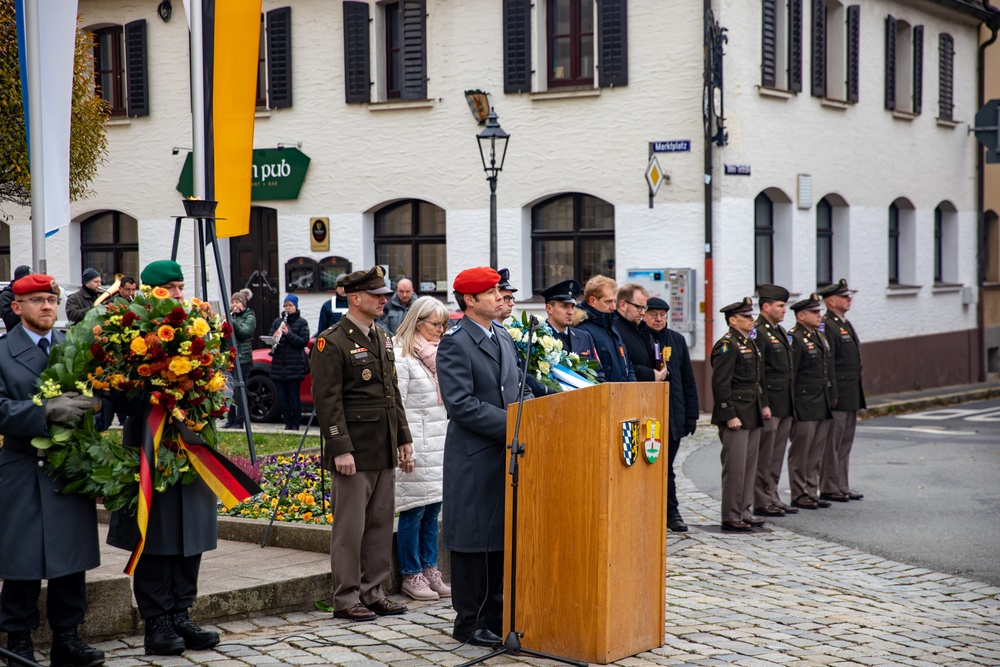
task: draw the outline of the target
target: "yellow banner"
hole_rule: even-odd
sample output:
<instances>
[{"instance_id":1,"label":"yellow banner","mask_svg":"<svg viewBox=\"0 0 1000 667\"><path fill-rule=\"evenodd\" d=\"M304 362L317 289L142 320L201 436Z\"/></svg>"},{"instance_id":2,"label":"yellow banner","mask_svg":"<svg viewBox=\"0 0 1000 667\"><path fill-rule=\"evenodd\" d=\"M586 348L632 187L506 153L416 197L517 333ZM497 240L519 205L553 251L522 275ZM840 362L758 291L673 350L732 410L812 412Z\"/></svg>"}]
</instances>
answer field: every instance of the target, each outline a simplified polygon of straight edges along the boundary
<instances>
[{"instance_id":1,"label":"yellow banner","mask_svg":"<svg viewBox=\"0 0 1000 667\"><path fill-rule=\"evenodd\" d=\"M215 178L215 197L218 201L217 216L225 219L217 223L217 235L221 238L243 235L249 233L252 158L259 49L259 41L256 37L261 29L261 0L215 0L215 15L213 82L213 123Z\"/></svg>"}]
</instances>

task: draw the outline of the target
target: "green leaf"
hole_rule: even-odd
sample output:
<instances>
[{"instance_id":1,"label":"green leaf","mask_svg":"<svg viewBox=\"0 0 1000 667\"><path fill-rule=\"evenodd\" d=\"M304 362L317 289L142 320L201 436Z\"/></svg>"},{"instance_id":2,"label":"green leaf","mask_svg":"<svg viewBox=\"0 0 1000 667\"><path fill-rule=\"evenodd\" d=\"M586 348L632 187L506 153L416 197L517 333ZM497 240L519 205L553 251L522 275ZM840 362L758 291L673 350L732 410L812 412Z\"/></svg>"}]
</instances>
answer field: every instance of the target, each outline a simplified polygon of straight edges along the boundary
<instances>
[{"instance_id":1,"label":"green leaf","mask_svg":"<svg viewBox=\"0 0 1000 667\"><path fill-rule=\"evenodd\" d=\"M46 450L52 447L54 443L52 438L46 437L36 437L31 440L32 446L38 449L42 450Z\"/></svg>"}]
</instances>

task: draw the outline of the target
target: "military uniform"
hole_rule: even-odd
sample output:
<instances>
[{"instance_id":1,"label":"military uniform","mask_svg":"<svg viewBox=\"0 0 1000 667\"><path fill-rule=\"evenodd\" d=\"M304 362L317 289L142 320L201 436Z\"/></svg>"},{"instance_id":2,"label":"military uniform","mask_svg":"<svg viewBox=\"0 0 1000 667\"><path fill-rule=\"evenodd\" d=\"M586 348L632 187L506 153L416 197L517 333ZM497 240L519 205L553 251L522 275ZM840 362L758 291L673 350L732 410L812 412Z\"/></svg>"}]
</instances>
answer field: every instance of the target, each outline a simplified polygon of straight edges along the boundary
<instances>
[{"instance_id":1,"label":"military uniform","mask_svg":"<svg viewBox=\"0 0 1000 667\"><path fill-rule=\"evenodd\" d=\"M830 505L819 499L819 484L820 468L830 426L831 408L836 399L836 389L831 380L833 366L830 350L822 333L817 329L812 329L799 322L791 329L795 373L793 383L795 415L788 458L789 476L792 502L794 506L809 509ZM802 310L819 310L819 300L817 294L792 305L796 313Z\"/></svg>"},{"instance_id":2,"label":"military uniform","mask_svg":"<svg viewBox=\"0 0 1000 667\"><path fill-rule=\"evenodd\" d=\"M555 337L563 343L563 350L568 353L574 353L587 361L599 361L596 371L598 381L602 383L605 379L603 368L600 362L595 341L591 334L576 327L568 326L560 333L549 317L548 323L553 332ZM539 292L547 304L552 301L576 304L574 295L582 291L580 283L575 280L566 280Z\"/></svg>"},{"instance_id":3,"label":"military uniform","mask_svg":"<svg viewBox=\"0 0 1000 667\"><path fill-rule=\"evenodd\" d=\"M780 516L788 508L781 500L778 487L793 419L792 375L793 370L791 337L779 323L772 324L761 314L756 321L756 344L762 355L764 363L764 390L773 417L765 423L760 440L754 498L754 513L766 516ZM759 285L758 298L787 302L789 294L787 289L774 285Z\"/></svg>"},{"instance_id":4,"label":"military uniform","mask_svg":"<svg viewBox=\"0 0 1000 667\"><path fill-rule=\"evenodd\" d=\"M724 529L744 531L762 522L753 518L752 509L760 433L764 422L762 412L767 405L767 399L762 389L764 379L762 357L754 341L731 326L713 348L711 356L714 406L711 423L718 425L722 449L722 524ZM729 305L721 311L728 317L752 311L752 303L748 296L744 301ZM737 417L742 423L739 429L728 428L727 421Z\"/></svg>"},{"instance_id":5,"label":"military uniform","mask_svg":"<svg viewBox=\"0 0 1000 667\"><path fill-rule=\"evenodd\" d=\"M379 614L404 612L406 608L385 599L381 586L388 577L390 567L394 505L394 470L398 462L397 448L410 443L411 438L401 398L398 391L392 341L378 325L364 326L350 310L341 320L323 332L315 343L311 359L314 404L325 444L324 467L331 471L331 508L334 518L331 534L331 562L335 615L352 620L360 620L369 615L359 604ZM346 292L392 293L385 287L380 266L371 270L354 272L343 284ZM335 458L350 453L353 457L357 473L349 475L337 471ZM399 611L391 610L386 604L400 607Z\"/></svg>"},{"instance_id":6,"label":"military uniform","mask_svg":"<svg viewBox=\"0 0 1000 667\"><path fill-rule=\"evenodd\" d=\"M862 366L859 340L854 328L849 321L828 309L825 314L823 324L824 333L831 349L836 371L834 377L837 390L837 401L833 408L833 417L822 467L821 492L833 496L840 493L851 499L860 499L861 495L851 490L848 477L849 471L849 459L855 435L858 411L866 407L862 379ZM841 280L825 289L819 295L825 297L851 293L845 280Z\"/></svg>"}]
</instances>

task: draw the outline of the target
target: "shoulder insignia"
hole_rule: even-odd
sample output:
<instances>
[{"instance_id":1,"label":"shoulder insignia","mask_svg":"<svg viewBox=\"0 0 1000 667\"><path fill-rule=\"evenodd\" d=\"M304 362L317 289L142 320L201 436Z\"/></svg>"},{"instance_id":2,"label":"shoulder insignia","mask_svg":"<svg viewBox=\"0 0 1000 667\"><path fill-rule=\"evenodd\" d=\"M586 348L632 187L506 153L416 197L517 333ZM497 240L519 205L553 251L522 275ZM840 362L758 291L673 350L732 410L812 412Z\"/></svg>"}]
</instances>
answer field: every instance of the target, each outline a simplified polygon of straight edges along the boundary
<instances>
[{"instance_id":1,"label":"shoulder insignia","mask_svg":"<svg viewBox=\"0 0 1000 667\"><path fill-rule=\"evenodd\" d=\"M826 332L825 331L825 322L821 322L818 327L818 331L822 333Z\"/></svg>"},{"instance_id":2,"label":"shoulder insignia","mask_svg":"<svg viewBox=\"0 0 1000 667\"><path fill-rule=\"evenodd\" d=\"M323 352L326 342L326 338L321 337L316 340L315 349L319 352Z\"/></svg>"},{"instance_id":3,"label":"shoulder insignia","mask_svg":"<svg viewBox=\"0 0 1000 667\"><path fill-rule=\"evenodd\" d=\"M793 336L789 333L788 335L787 333L787 338L788 344L792 344L793 340Z\"/></svg>"},{"instance_id":4,"label":"shoulder insignia","mask_svg":"<svg viewBox=\"0 0 1000 667\"><path fill-rule=\"evenodd\" d=\"M748 337L751 340L755 340L757 336L757 331L756 327L749 332Z\"/></svg>"},{"instance_id":5,"label":"shoulder insignia","mask_svg":"<svg viewBox=\"0 0 1000 667\"><path fill-rule=\"evenodd\" d=\"M452 327L444 334L445 336L449 336L460 330L462 328L460 324L456 324L456 325Z\"/></svg>"},{"instance_id":6,"label":"shoulder insignia","mask_svg":"<svg viewBox=\"0 0 1000 667\"><path fill-rule=\"evenodd\" d=\"M723 342L720 348L720 353L724 354L728 353L729 349L729 347L728 342Z\"/></svg>"}]
</instances>

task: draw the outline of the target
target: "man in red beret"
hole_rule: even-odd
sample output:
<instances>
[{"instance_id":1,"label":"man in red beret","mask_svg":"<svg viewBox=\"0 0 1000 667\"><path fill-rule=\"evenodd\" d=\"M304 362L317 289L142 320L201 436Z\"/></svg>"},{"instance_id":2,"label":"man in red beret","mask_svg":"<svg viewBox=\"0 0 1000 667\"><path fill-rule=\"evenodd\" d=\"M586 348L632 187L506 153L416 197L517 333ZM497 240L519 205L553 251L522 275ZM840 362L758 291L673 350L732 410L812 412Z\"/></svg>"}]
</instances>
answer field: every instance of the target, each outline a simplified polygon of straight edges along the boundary
<instances>
[{"instance_id":1,"label":"man in red beret","mask_svg":"<svg viewBox=\"0 0 1000 667\"><path fill-rule=\"evenodd\" d=\"M95 501L81 495L59 493L61 485L46 473L45 460L31 443L32 438L47 435L51 423L70 423L89 410L98 410L97 427L105 429L113 411L101 401L71 392L37 402L32 401L38 377L47 367L49 346L63 342L63 334L54 330L60 298L59 287L50 275L33 274L20 278L11 285L14 296L12 309L21 319L0 342L0 434L5 438L0 454L0 578L4 579L0 600L0 631L7 633L8 650L28 660L35 660L31 631L39 626L38 600L43 578L48 581L47 619L54 635L50 658L54 667L96 667L104 662L104 653L85 644L76 631L83 620L87 609L85 572L100 565Z\"/></svg>"},{"instance_id":2,"label":"man in red beret","mask_svg":"<svg viewBox=\"0 0 1000 667\"><path fill-rule=\"evenodd\" d=\"M454 281L454 294L464 318L443 336L437 352L437 371L442 398L449 416L444 455L444 486L443 490L444 544L452 553L452 602L456 613L453 635L459 641L490 647L502 643L504 487L507 406L517 401L520 386L516 349L508 333L494 321L502 312L503 302L498 286L502 277L490 267L478 267L462 271ZM525 397L531 397L531 391L526 389Z\"/></svg>"}]
</instances>

